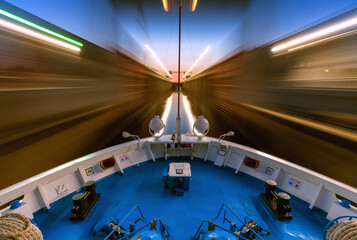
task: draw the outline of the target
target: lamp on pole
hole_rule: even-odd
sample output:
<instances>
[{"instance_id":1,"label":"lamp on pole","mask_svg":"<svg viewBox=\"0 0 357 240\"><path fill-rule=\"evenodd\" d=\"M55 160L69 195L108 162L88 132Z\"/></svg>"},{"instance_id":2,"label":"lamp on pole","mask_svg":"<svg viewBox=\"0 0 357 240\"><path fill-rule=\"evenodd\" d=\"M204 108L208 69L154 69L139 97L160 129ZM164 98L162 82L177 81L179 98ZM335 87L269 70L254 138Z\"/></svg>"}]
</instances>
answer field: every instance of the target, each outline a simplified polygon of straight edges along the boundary
<instances>
[{"instance_id":1,"label":"lamp on pole","mask_svg":"<svg viewBox=\"0 0 357 240\"><path fill-rule=\"evenodd\" d=\"M177 89L178 97L178 108L176 121L176 125L177 141L180 142L181 140L181 126L180 107L180 87L181 89L180 82L180 59L181 41L181 12L182 2L183 1L179 0L179 41L178 60L178 85Z\"/></svg>"}]
</instances>

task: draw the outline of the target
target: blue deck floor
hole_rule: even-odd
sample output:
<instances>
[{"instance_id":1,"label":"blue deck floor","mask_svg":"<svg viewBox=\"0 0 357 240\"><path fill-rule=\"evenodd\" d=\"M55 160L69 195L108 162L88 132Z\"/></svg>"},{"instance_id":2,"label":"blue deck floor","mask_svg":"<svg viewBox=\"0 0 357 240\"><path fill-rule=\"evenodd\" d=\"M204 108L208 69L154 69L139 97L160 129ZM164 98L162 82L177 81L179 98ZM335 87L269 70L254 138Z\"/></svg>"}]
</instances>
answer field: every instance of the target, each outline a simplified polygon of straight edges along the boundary
<instances>
[{"instance_id":1,"label":"blue deck floor","mask_svg":"<svg viewBox=\"0 0 357 240\"><path fill-rule=\"evenodd\" d=\"M73 222L69 221L70 211L73 205L71 198L73 194L64 198L53 204L50 212L42 210L35 214L35 220L41 229L46 240L57 239L101 239L90 234L92 226L100 219L114 217L123 218L135 204L139 205L146 219L160 218L168 227L173 239L181 240L190 238L196 231L203 219L213 220L222 204L226 203L242 218L246 216L260 216L267 224L273 233L264 239L321 239L324 228L328 222L325 213L317 209L310 211L306 202L292 196L290 203L294 219L290 221L278 221L270 210L264 208L265 204L258 194L264 191L264 183L243 173L235 175L233 170L228 168L220 168L210 164L203 164L198 160L190 162L192 174L191 183L191 189L181 197L165 188L162 181L162 174L165 168L168 168L168 161L158 161L154 164L150 163L143 164L139 167L135 167L125 170L124 176L115 174L97 183L97 192L101 193L101 197L85 221L79 221Z\"/></svg>"}]
</instances>

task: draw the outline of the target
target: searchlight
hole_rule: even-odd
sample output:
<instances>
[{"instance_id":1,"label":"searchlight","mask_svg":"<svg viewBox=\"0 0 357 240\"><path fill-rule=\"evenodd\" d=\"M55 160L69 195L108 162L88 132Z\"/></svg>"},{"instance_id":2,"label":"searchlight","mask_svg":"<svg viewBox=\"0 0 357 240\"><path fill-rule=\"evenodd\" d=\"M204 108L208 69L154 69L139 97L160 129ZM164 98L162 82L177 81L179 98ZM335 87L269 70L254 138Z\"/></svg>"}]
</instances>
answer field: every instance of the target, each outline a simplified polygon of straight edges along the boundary
<instances>
[{"instance_id":1,"label":"searchlight","mask_svg":"<svg viewBox=\"0 0 357 240\"><path fill-rule=\"evenodd\" d=\"M197 120L194 122L193 126L193 130L194 134L199 138L197 139L202 139L202 137L208 134L209 130L209 123L207 119L203 116L199 116Z\"/></svg>"},{"instance_id":2,"label":"searchlight","mask_svg":"<svg viewBox=\"0 0 357 240\"><path fill-rule=\"evenodd\" d=\"M158 140L165 132L165 125L162 119L157 116L157 115L150 121L149 126L149 132L154 138L155 136L155 140Z\"/></svg>"}]
</instances>

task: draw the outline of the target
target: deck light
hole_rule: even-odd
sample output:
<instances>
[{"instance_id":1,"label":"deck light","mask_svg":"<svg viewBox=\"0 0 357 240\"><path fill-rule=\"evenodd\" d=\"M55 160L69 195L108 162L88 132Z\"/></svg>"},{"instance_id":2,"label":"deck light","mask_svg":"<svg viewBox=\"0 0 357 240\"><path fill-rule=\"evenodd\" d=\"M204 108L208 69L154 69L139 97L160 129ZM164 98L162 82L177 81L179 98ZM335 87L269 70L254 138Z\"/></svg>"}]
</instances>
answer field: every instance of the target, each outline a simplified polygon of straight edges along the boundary
<instances>
[{"instance_id":1,"label":"deck light","mask_svg":"<svg viewBox=\"0 0 357 240\"><path fill-rule=\"evenodd\" d=\"M234 136L235 135L233 131L230 131L225 134L222 134L219 138L219 144L221 141L222 140L227 136Z\"/></svg>"},{"instance_id":2,"label":"deck light","mask_svg":"<svg viewBox=\"0 0 357 240\"><path fill-rule=\"evenodd\" d=\"M128 138L131 137L135 139L136 140L138 140L138 150L140 146L140 137L136 135L133 135L129 133L124 131L123 133L122 131L122 135L124 138Z\"/></svg>"},{"instance_id":3,"label":"deck light","mask_svg":"<svg viewBox=\"0 0 357 240\"><path fill-rule=\"evenodd\" d=\"M209 123L207 119L203 116L199 116L198 118L193 125L193 131L196 136L200 139L202 139L202 137L208 134L209 130Z\"/></svg>"},{"instance_id":4,"label":"deck light","mask_svg":"<svg viewBox=\"0 0 357 240\"><path fill-rule=\"evenodd\" d=\"M122 131L122 135L124 138L128 138L132 135L129 133L124 131L123 133Z\"/></svg>"},{"instance_id":5,"label":"deck light","mask_svg":"<svg viewBox=\"0 0 357 240\"><path fill-rule=\"evenodd\" d=\"M0 26L17 32L22 33L28 36L36 38L47 42L50 43L78 52L81 50L79 47L73 45L56 39L45 35L34 31L23 27L4 20L0 19Z\"/></svg>"},{"instance_id":6,"label":"deck light","mask_svg":"<svg viewBox=\"0 0 357 240\"><path fill-rule=\"evenodd\" d=\"M154 138L155 136L155 140L157 140L164 134L165 130L165 125L162 119L159 118L159 116L154 116L154 118L150 121L149 126L149 132Z\"/></svg>"}]
</instances>

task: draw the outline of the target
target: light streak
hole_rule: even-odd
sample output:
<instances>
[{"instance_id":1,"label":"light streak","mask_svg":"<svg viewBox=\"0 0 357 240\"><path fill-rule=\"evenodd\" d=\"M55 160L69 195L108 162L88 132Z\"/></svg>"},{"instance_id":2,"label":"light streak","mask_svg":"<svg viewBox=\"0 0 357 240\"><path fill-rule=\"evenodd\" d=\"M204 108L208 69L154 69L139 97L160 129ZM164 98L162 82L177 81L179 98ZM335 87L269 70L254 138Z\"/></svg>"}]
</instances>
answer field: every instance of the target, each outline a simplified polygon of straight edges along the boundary
<instances>
[{"instance_id":1,"label":"light streak","mask_svg":"<svg viewBox=\"0 0 357 240\"><path fill-rule=\"evenodd\" d=\"M165 124L166 125L170 111L171 111L173 98L173 93L171 96L167 98L164 109L164 112L161 119L162 119L162 120Z\"/></svg>"},{"instance_id":2,"label":"light streak","mask_svg":"<svg viewBox=\"0 0 357 240\"><path fill-rule=\"evenodd\" d=\"M53 31L45 28L29 21L12 14L1 9L0 10L0 14L1 14L12 19L20 22L36 29L49 34L56 37L66 41L72 43L81 47L83 46L83 44L79 42L60 34Z\"/></svg>"},{"instance_id":3,"label":"light streak","mask_svg":"<svg viewBox=\"0 0 357 240\"><path fill-rule=\"evenodd\" d=\"M187 97L188 96L186 96L182 94L182 99L183 105L186 115L188 119L189 125L188 123L189 127L189 130L192 134L192 130L195 119L195 117L192 112L190 103Z\"/></svg>"},{"instance_id":4,"label":"light streak","mask_svg":"<svg viewBox=\"0 0 357 240\"><path fill-rule=\"evenodd\" d=\"M196 8L198 0L193 0L192 5L191 11L194 12Z\"/></svg>"},{"instance_id":5,"label":"light streak","mask_svg":"<svg viewBox=\"0 0 357 240\"><path fill-rule=\"evenodd\" d=\"M168 71L164 65L153 50L146 44L145 43L145 47L151 54L156 61L161 67L170 78L172 78L171 74Z\"/></svg>"},{"instance_id":6,"label":"light streak","mask_svg":"<svg viewBox=\"0 0 357 240\"><path fill-rule=\"evenodd\" d=\"M352 26L357 25L357 17L350 19L334 25L322 29L306 35L293 40L287 42L276 46L272 48L272 51L275 52L293 47L294 46L319 38L338 31Z\"/></svg>"},{"instance_id":7,"label":"light streak","mask_svg":"<svg viewBox=\"0 0 357 240\"><path fill-rule=\"evenodd\" d=\"M296 50L302 48L313 45L319 43L320 43L336 38L341 37L346 35L351 34L356 32L356 30L352 30L354 31L351 31L344 33L336 35L329 37L319 40L296 47L288 49L288 52Z\"/></svg>"},{"instance_id":8,"label":"light streak","mask_svg":"<svg viewBox=\"0 0 357 240\"><path fill-rule=\"evenodd\" d=\"M67 43L53 38L42 34L23 27L17 25L6 21L1 19L0 20L0 26L1 26L8 29L13 30L38 39L43 40L47 42L52 43L59 46L78 52L81 50L79 47Z\"/></svg>"},{"instance_id":9,"label":"light streak","mask_svg":"<svg viewBox=\"0 0 357 240\"><path fill-rule=\"evenodd\" d=\"M192 64L188 71L184 74L183 78L185 78L193 69L204 56L210 51L211 47L208 45L205 49L203 53L201 53L201 54L197 60Z\"/></svg>"},{"instance_id":10,"label":"light streak","mask_svg":"<svg viewBox=\"0 0 357 240\"><path fill-rule=\"evenodd\" d=\"M167 123L168 117L170 113L172 106L173 98L173 94L171 94L171 96L167 98L164 109L164 113L163 114L161 119L167 127ZM159 133L158 135L161 135L164 130L163 128Z\"/></svg>"},{"instance_id":11,"label":"light streak","mask_svg":"<svg viewBox=\"0 0 357 240\"><path fill-rule=\"evenodd\" d=\"M166 12L168 12L168 1L166 0L162 0L163 6Z\"/></svg>"}]
</instances>

